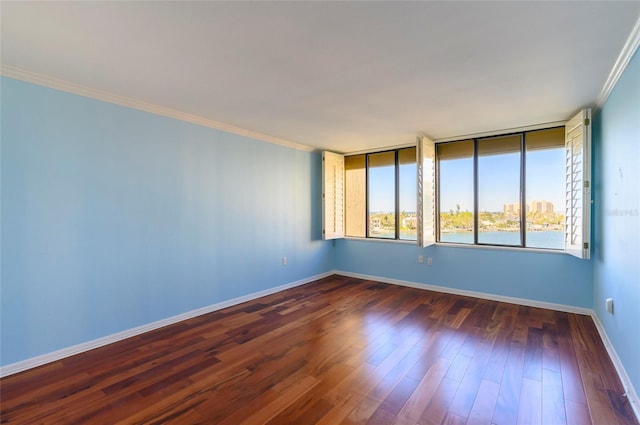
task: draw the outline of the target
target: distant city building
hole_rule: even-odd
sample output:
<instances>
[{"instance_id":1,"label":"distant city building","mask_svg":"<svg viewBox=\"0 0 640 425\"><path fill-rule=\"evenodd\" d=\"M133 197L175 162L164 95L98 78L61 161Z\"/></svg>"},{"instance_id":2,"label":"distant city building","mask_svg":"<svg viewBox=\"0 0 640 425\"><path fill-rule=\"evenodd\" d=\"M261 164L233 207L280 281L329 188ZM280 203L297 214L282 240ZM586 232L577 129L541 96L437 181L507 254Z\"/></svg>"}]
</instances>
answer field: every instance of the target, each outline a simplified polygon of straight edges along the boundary
<instances>
[{"instance_id":1,"label":"distant city building","mask_svg":"<svg viewBox=\"0 0 640 425\"><path fill-rule=\"evenodd\" d=\"M554 203L543 200L534 200L527 205L527 212L550 213L554 213ZM513 203L509 204L503 204L503 213L506 215L520 215L520 203Z\"/></svg>"},{"instance_id":2,"label":"distant city building","mask_svg":"<svg viewBox=\"0 0 640 425\"><path fill-rule=\"evenodd\" d=\"M503 213L506 215L516 215L520 214L520 204L518 203L513 203L511 204L504 204L503 207Z\"/></svg>"},{"instance_id":3,"label":"distant city building","mask_svg":"<svg viewBox=\"0 0 640 425\"><path fill-rule=\"evenodd\" d=\"M554 206L552 202L550 202L542 200L538 201L534 200L528 205L528 211L530 212L549 213L553 213L554 211Z\"/></svg>"}]
</instances>

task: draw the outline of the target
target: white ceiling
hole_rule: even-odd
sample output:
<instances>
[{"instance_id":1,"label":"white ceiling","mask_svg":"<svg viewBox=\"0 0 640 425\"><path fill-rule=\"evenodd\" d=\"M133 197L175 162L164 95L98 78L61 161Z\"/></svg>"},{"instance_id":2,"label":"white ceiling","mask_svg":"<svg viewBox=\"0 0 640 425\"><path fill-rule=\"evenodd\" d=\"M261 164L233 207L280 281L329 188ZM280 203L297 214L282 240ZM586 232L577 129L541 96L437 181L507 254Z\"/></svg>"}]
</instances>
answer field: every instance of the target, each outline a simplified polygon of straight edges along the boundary
<instances>
[{"instance_id":1,"label":"white ceiling","mask_svg":"<svg viewBox=\"0 0 640 425\"><path fill-rule=\"evenodd\" d=\"M640 13L640 2L187 2L1 2L1 64L41 74L317 148L348 152L414 142L417 134L423 133L437 139L564 120L596 100Z\"/></svg>"}]
</instances>

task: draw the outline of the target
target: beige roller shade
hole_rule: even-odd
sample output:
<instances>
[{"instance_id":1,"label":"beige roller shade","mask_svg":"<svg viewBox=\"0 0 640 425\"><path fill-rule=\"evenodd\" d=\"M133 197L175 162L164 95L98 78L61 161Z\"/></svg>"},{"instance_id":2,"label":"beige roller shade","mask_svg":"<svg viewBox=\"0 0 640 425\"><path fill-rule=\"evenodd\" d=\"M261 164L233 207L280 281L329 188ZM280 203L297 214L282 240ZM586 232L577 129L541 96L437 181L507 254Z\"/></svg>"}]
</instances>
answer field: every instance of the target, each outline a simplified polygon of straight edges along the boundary
<instances>
[{"instance_id":1,"label":"beige roller shade","mask_svg":"<svg viewBox=\"0 0 640 425\"><path fill-rule=\"evenodd\" d=\"M478 157L482 156L499 155L507 153L515 153L520 152L521 146L521 140L520 135L495 137L478 140Z\"/></svg>"},{"instance_id":2,"label":"beige roller shade","mask_svg":"<svg viewBox=\"0 0 640 425\"><path fill-rule=\"evenodd\" d=\"M399 164L401 165L406 164L415 164L416 162L416 147L409 147L411 148L407 148L399 150L398 153Z\"/></svg>"},{"instance_id":3,"label":"beige roller shade","mask_svg":"<svg viewBox=\"0 0 640 425\"><path fill-rule=\"evenodd\" d=\"M556 128L526 132L525 135L526 147L527 151L547 149L564 147L565 143L565 128L563 127Z\"/></svg>"},{"instance_id":4,"label":"beige roller shade","mask_svg":"<svg viewBox=\"0 0 640 425\"><path fill-rule=\"evenodd\" d=\"M395 166L395 152L381 152L383 153L368 154L368 163L370 168L378 167L391 166Z\"/></svg>"},{"instance_id":5,"label":"beige roller shade","mask_svg":"<svg viewBox=\"0 0 640 425\"><path fill-rule=\"evenodd\" d=\"M437 156L439 160L447 160L463 158L469 158L473 156L473 140L465 140L454 142L440 143L436 145L437 149Z\"/></svg>"},{"instance_id":6,"label":"beige roller shade","mask_svg":"<svg viewBox=\"0 0 640 425\"><path fill-rule=\"evenodd\" d=\"M350 156L345 157L345 236L366 237L366 167L365 154Z\"/></svg>"}]
</instances>

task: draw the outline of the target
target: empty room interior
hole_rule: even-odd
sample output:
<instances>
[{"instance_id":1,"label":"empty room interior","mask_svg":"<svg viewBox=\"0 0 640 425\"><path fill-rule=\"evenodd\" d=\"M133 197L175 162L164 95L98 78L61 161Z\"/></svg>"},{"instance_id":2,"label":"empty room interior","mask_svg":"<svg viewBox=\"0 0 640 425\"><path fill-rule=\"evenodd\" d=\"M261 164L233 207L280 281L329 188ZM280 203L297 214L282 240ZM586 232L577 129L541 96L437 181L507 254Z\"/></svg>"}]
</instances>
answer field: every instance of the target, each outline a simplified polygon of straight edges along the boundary
<instances>
[{"instance_id":1,"label":"empty room interior","mask_svg":"<svg viewBox=\"0 0 640 425\"><path fill-rule=\"evenodd\" d=\"M640 1L546 2L189 2L1 2L0 7L0 167L0 422L15 424L487 424L638 424L640 420L640 39Z\"/></svg>"}]
</instances>

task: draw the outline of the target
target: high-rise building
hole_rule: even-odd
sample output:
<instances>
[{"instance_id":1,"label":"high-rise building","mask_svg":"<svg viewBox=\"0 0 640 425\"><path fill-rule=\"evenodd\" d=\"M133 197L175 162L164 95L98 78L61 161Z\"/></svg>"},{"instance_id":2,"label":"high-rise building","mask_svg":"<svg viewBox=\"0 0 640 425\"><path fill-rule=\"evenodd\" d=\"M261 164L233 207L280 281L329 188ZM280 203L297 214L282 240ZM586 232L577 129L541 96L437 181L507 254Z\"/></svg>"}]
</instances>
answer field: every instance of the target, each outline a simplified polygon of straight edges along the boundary
<instances>
[{"instance_id":1,"label":"high-rise building","mask_svg":"<svg viewBox=\"0 0 640 425\"><path fill-rule=\"evenodd\" d=\"M513 203L509 204L504 204L503 207L503 213L507 215L518 215L520 212L520 203Z\"/></svg>"},{"instance_id":2,"label":"high-rise building","mask_svg":"<svg viewBox=\"0 0 640 425\"><path fill-rule=\"evenodd\" d=\"M554 213L554 207L553 203L543 200L535 200L530 202L528 206L528 212L550 213Z\"/></svg>"},{"instance_id":3,"label":"high-rise building","mask_svg":"<svg viewBox=\"0 0 640 425\"><path fill-rule=\"evenodd\" d=\"M527 212L550 213L554 213L554 204L551 202L543 200L535 200L527 204ZM508 204L503 204L503 213L507 215L516 215L520 214L520 203L512 203Z\"/></svg>"}]
</instances>

